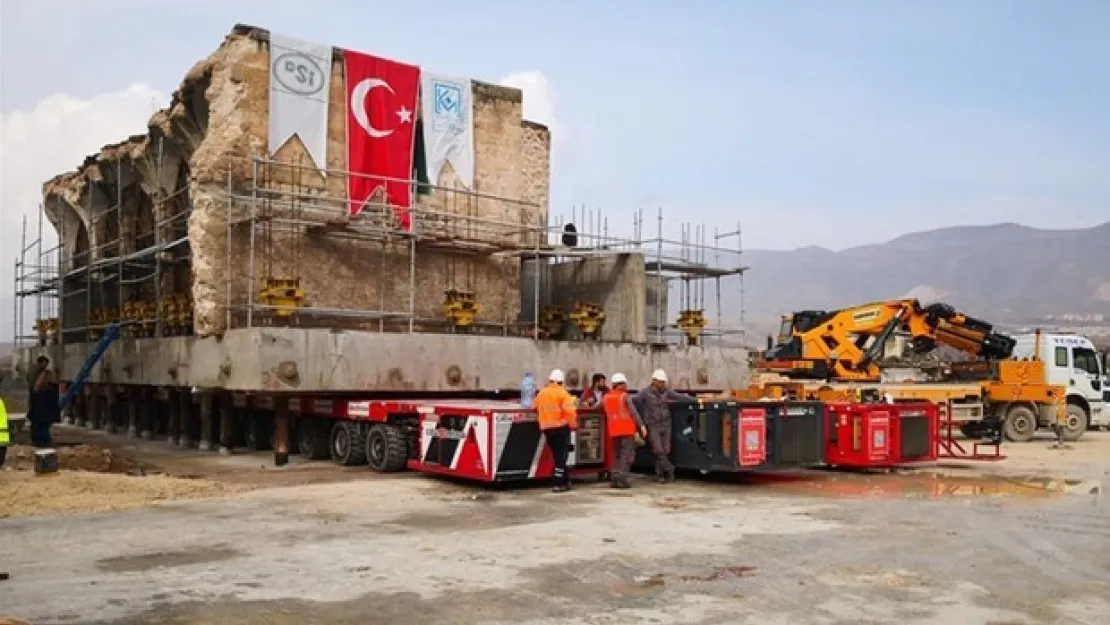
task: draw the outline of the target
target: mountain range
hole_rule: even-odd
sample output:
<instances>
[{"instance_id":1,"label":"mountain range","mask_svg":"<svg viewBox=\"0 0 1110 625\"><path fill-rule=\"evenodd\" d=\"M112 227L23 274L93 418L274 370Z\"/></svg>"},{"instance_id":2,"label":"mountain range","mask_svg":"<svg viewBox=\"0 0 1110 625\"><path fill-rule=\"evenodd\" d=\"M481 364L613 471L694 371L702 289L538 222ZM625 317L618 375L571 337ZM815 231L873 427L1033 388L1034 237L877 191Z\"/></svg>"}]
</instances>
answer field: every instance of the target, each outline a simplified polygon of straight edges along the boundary
<instances>
[{"instance_id":1,"label":"mountain range","mask_svg":"<svg viewBox=\"0 0 1110 625\"><path fill-rule=\"evenodd\" d=\"M745 302L749 330L764 333L777 327L777 316L795 310L836 308L911 296L926 302L943 301L968 314L1003 325L1040 324L1049 321L1110 326L1110 222L1088 229L1046 230L1008 223L987 226L953 227L903 235L888 242L833 251L818 246L787 251L751 250L746 253ZM738 298L729 302L737 306Z\"/></svg>"}]
</instances>

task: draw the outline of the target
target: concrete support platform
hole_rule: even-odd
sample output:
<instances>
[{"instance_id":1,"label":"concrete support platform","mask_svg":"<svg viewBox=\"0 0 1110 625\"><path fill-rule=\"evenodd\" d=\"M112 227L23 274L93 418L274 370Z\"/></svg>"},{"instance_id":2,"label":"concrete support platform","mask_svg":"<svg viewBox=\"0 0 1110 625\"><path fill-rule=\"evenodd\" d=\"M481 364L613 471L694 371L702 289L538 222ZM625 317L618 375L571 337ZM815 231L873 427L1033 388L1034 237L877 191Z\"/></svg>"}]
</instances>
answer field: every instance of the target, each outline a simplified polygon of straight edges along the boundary
<instances>
[{"instance_id":1,"label":"concrete support platform","mask_svg":"<svg viewBox=\"0 0 1110 625\"><path fill-rule=\"evenodd\" d=\"M443 392L486 391L516 389L525 371L541 379L555 366L565 370L570 388L585 386L592 372L625 372L633 386L646 384L653 368L665 368L674 387L689 390L718 390L746 385L749 373L747 351L739 348L703 347L652 348L646 345L548 341L511 337L487 337L440 334L401 334L292 328L254 328L230 330L221 337L184 337L121 339L111 346L90 377L92 383L213 388L241 391L314 392L386 391ZM84 343L59 346L24 348L15 355L17 370L21 372L41 353L47 353L61 369L63 379L74 378L94 344Z\"/></svg>"}]
</instances>

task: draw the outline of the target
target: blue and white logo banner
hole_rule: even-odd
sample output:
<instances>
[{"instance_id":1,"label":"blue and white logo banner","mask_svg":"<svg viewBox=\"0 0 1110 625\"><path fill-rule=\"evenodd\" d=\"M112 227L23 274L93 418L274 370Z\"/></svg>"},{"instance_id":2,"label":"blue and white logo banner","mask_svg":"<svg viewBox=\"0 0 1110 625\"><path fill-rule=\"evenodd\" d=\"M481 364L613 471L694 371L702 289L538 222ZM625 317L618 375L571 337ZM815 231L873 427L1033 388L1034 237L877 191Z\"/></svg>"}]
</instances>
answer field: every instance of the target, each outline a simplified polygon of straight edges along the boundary
<instances>
[{"instance_id":1,"label":"blue and white logo banner","mask_svg":"<svg viewBox=\"0 0 1110 625\"><path fill-rule=\"evenodd\" d=\"M429 181L436 185L444 167L449 162L459 180L467 189L473 189L474 167L473 118L472 112L471 80L422 72L421 85L424 141Z\"/></svg>"}]
</instances>

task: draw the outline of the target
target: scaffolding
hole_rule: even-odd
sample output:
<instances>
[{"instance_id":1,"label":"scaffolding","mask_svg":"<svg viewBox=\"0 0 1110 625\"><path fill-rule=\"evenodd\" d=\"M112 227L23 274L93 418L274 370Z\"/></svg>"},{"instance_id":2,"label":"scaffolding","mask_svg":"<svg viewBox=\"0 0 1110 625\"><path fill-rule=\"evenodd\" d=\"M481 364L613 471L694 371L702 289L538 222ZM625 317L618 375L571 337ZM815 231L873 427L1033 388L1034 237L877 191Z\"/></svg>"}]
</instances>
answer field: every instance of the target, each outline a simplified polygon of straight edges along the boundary
<instances>
[{"instance_id":1,"label":"scaffolding","mask_svg":"<svg viewBox=\"0 0 1110 625\"><path fill-rule=\"evenodd\" d=\"M642 257L646 307L645 342L659 344L743 343L743 273L740 231L709 234L705 226L683 223L678 239L664 237L663 210L657 209L655 237L645 237L645 211L634 211L630 236L611 233L608 217L599 209L575 208L569 216L549 217L540 203L413 180L375 179L376 184L404 182L412 188L411 229L400 228L397 208L386 203L379 189L354 217L346 193L346 179L359 174L338 170L319 171L312 163L254 158L248 179L237 179L229 168L222 200L226 206L223 299L225 329L285 325L391 332L458 332L535 338L566 338L564 332L553 332L552 309L546 293L552 287L551 267L637 254ZM116 184L89 181L88 212L93 232L66 237L66 206L55 206L59 245L44 250L40 209L38 239L23 243L16 265L16 342L65 343L93 341L112 321L122 321L125 336L144 339L192 332L191 250L185 226L192 211L184 166L175 191L147 197L134 185L125 185L122 161L117 161ZM596 338L608 312L600 302L586 298L562 309L562 326L579 328L578 338ZM36 321L56 319L56 332L26 333L25 303L34 297ZM740 303L724 302L728 278L738 278ZM93 194L113 192L113 204L94 212ZM707 288L713 287L714 315L707 310ZM156 165L161 170L161 145Z\"/></svg>"},{"instance_id":2,"label":"scaffolding","mask_svg":"<svg viewBox=\"0 0 1110 625\"><path fill-rule=\"evenodd\" d=\"M187 175L179 175L173 192L146 194L134 183L126 185L123 159L116 159L114 180L85 180L85 218L76 217L76 232L66 232L72 209L59 197L52 198L53 205L39 205L36 239L27 244L27 219L24 215L20 255L15 260L15 294L14 335L16 344L60 345L96 341L102 332L114 322L120 322L125 336L134 338L190 334L192 309L187 282L179 277L189 269L190 257L186 225L191 208L187 195ZM58 244L45 248L44 216L52 207ZM34 333L28 333L27 298L34 298ZM164 157L160 139L154 164L155 174L160 180ZM136 165L131 163L127 174L135 178Z\"/></svg>"}]
</instances>

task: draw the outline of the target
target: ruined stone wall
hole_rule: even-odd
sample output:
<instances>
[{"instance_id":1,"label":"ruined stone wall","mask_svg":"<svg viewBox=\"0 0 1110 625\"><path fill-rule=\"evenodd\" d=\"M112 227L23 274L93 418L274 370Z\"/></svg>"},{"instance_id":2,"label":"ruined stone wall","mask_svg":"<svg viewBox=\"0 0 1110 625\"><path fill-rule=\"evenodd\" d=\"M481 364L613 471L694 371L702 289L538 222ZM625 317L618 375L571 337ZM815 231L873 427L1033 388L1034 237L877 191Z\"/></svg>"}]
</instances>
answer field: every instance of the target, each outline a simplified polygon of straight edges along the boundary
<instances>
[{"instance_id":1,"label":"ruined stone wall","mask_svg":"<svg viewBox=\"0 0 1110 625\"><path fill-rule=\"evenodd\" d=\"M152 225L169 210L187 210L191 276L173 268L158 281L168 290L188 289L194 301L194 329L199 335L219 334L238 313L262 277L299 278L311 307L407 312L409 308L411 248L400 238L382 241L352 240L275 224L252 232L242 224L228 228L229 213L235 221L250 210L289 217L324 211L338 232L353 226L346 216L346 141L345 80L339 51L333 59L326 178L308 168L279 165L309 163L304 148L295 139L274 155L275 166L256 161L267 153L269 78L268 32L238 25L214 53L191 68L169 107L152 118L148 135L133 138L90 158L79 171L57 177L43 186L48 215L57 228L65 227L67 253L80 249L77 239L82 226L91 248L122 233L125 245L98 250L93 256L133 252L136 244L172 240L171 226L156 234ZM430 195L418 196L419 205L434 212L473 218L430 217L416 222L416 230L439 235L438 247L452 239L473 239L499 244L534 245L536 235L518 227L547 223L550 137L545 127L522 120L522 95L519 90L475 82L473 96L475 156L475 194L453 193L460 185L448 165ZM427 320L442 318L441 305L446 288L472 289L483 308L478 320L495 324L517 318L519 261L513 257L452 253L422 242L415 253L415 314ZM94 223L92 216L113 206L118 196L124 199L124 222L106 219ZM135 286L125 296L152 297L151 288ZM477 224L475 218L505 223L497 226ZM252 249L255 284L250 284ZM174 209L166 197L183 204Z\"/></svg>"}]
</instances>

